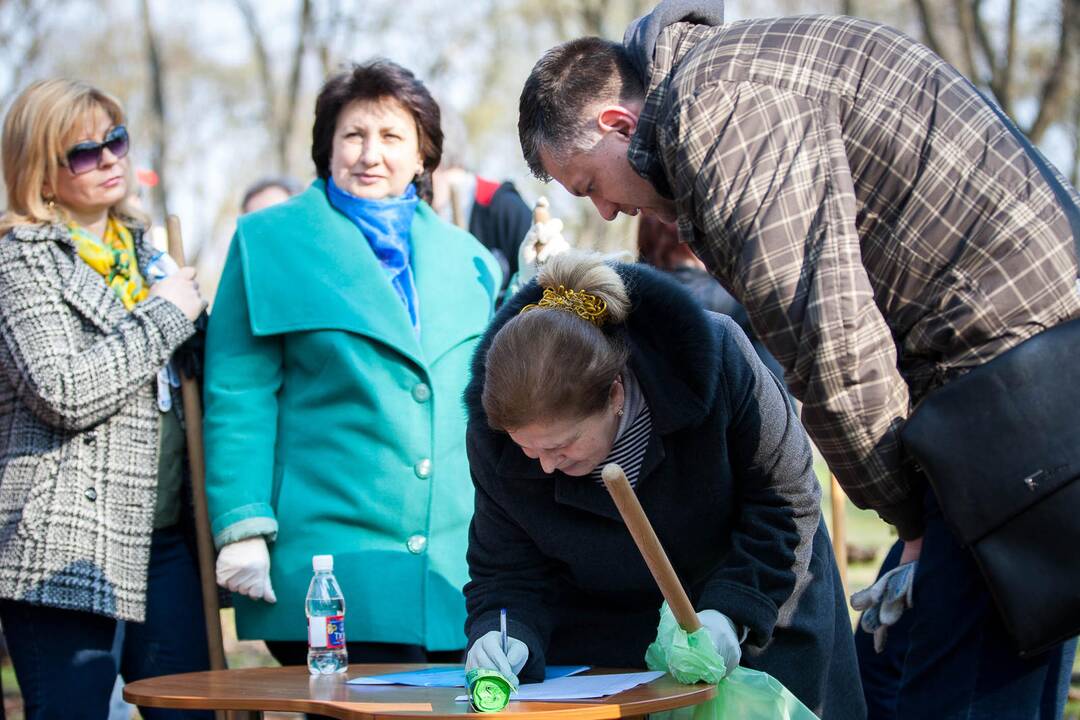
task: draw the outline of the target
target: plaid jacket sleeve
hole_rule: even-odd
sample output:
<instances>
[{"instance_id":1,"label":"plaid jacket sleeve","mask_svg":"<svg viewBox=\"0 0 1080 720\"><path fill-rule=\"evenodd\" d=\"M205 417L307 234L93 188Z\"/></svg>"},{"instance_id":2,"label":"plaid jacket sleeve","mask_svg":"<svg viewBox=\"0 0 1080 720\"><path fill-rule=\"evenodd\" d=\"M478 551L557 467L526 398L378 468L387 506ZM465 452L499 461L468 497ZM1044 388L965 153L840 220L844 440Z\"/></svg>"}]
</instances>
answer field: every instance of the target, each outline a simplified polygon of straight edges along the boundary
<instances>
[{"instance_id":1,"label":"plaid jacket sleeve","mask_svg":"<svg viewBox=\"0 0 1080 720\"><path fill-rule=\"evenodd\" d=\"M154 296L138 304L97 341L85 346L73 346L74 328L78 326L72 308L66 303L56 279L61 273L49 244L43 242L15 244L3 261L9 264L0 271L0 365L19 398L45 424L76 432L94 426L116 413L145 382L167 363L172 352L194 333L194 326L174 304ZM94 283L102 282L94 275Z\"/></svg>"},{"instance_id":2,"label":"plaid jacket sleeve","mask_svg":"<svg viewBox=\"0 0 1080 720\"><path fill-rule=\"evenodd\" d=\"M855 221L855 195L835 109L783 88L749 82L716 81L670 109L667 122L658 124L658 145L686 233L692 233L707 265L734 285L730 288L749 310L753 326L787 370L787 379L795 395L804 399L803 418L809 432L856 506L873 508L907 539L921 535L921 505L903 466L897 432L911 409L908 388L898 371L895 342L874 301L872 288L862 261Z\"/></svg>"}]
</instances>

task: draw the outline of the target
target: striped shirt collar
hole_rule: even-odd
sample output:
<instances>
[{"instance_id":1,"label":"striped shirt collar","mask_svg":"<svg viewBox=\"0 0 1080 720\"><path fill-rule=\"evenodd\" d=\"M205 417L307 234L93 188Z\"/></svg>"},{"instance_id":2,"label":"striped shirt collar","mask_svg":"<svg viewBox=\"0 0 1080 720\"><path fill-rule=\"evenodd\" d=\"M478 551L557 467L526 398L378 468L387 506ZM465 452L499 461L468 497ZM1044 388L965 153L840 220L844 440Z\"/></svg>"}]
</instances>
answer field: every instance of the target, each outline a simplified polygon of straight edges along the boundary
<instances>
[{"instance_id":1,"label":"striped shirt collar","mask_svg":"<svg viewBox=\"0 0 1080 720\"><path fill-rule=\"evenodd\" d=\"M638 480L651 433L652 427L651 416L648 405L636 377L630 369L626 367L622 374L624 393L623 415L612 447L606 458L590 473L589 478L602 483L601 474L603 467L610 463L616 463L624 470L631 486L635 486Z\"/></svg>"}]
</instances>

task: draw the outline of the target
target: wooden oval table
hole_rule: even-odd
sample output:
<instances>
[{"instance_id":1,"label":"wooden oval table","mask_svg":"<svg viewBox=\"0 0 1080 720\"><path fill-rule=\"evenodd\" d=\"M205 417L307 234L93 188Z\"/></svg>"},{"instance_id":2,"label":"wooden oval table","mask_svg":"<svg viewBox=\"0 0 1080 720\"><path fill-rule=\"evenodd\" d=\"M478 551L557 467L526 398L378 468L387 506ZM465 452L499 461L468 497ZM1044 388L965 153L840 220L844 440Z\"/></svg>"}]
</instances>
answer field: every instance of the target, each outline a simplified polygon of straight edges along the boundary
<instances>
[{"instance_id":1,"label":"wooden oval table","mask_svg":"<svg viewBox=\"0 0 1080 720\"><path fill-rule=\"evenodd\" d=\"M347 674L332 676L311 676L305 666L239 669L168 675L126 684L123 695L128 702L146 707L246 711L240 717L259 718L264 711L314 713L344 720L456 719L465 716L495 717L490 713L475 713L467 702L458 702L453 699L465 693L464 688L428 688L393 685L346 685L347 678L418 670L439 665L378 664L350 665ZM695 705L715 697L715 686L705 684L683 685L666 675L650 683L598 700L555 702L513 702L497 716L527 717L531 720L600 720L643 717L649 713ZM594 669L589 674L624 672L628 670Z\"/></svg>"}]
</instances>

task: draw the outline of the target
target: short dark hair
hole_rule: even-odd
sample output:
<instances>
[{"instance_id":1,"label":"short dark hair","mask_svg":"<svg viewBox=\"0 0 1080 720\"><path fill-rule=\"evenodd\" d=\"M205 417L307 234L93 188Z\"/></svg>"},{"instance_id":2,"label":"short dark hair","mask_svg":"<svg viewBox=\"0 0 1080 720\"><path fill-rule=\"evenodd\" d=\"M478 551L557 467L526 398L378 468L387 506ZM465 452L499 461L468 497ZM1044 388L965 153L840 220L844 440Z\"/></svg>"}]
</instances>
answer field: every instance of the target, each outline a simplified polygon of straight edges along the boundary
<instances>
[{"instance_id":1,"label":"short dark hair","mask_svg":"<svg viewBox=\"0 0 1080 720\"><path fill-rule=\"evenodd\" d=\"M432 197L431 174L441 161L443 138L440 107L422 82L409 70L391 61L381 59L362 64L355 64L349 69L329 78L321 89L316 102L311 154L319 177L325 180L330 176L330 164L334 135L340 113L345 106L355 101L395 100L412 115L417 125L419 148L423 163L423 171L414 181L419 196L430 204Z\"/></svg>"},{"instance_id":2,"label":"short dark hair","mask_svg":"<svg viewBox=\"0 0 1080 720\"><path fill-rule=\"evenodd\" d=\"M584 37L560 45L550 50L537 62L526 81L520 97L518 131L524 157L533 175L546 182L551 180L540 159L540 149L544 146L557 153L582 149L593 119L583 117L588 105L599 100L617 99L623 101L642 98L644 94L643 82L635 68L626 49L620 44L597 37Z\"/></svg>"}]
</instances>

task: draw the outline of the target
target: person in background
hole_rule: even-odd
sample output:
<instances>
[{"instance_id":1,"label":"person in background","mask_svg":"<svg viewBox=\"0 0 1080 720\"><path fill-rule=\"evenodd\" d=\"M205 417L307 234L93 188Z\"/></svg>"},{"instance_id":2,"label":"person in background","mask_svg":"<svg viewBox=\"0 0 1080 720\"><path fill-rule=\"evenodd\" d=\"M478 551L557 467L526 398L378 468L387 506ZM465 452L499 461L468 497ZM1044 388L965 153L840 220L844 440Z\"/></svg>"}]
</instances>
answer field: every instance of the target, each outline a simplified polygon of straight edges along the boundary
<instances>
[{"instance_id":1,"label":"person in background","mask_svg":"<svg viewBox=\"0 0 1080 720\"><path fill-rule=\"evenodd\" d=\"M511 181L497 182L469 172L457 161L439 167L433 175L433 208L445 219L466 229L494 255L502 271L504 280L500 292L500 299L519 267L519 249L532 224L532 212Z\"/></svg>"},{"instance_id":2,"label":"person in background","mask_svg":"<svg viewBox=\"0 0 1080 720\"><path fill-rule=\"evenodd\" d=\"M769 370L782 381L783 371L777 360L755 336L745 309L705 268L704 264L693 253L686 244L679 240L677 226L652 215L642 215L639 220L637 238L638 255L640 261L671 274L707 310L728 315L737 323L750 340L756 353Z\"/></svg>"},{"instance_id":3,"label":"person in background","mask_svg":"<svg viewBox=\"0 0 1080 720\"><path fill-rule=\"evenodd\" d=\"M609 461L621 464L729 673L740 664L772 674L813 711L825 718L861 720L865 714L843 589L820 512L820 492L807 439L779 382L758 360L744 334L730 318L706 311L669 276L641 265L608 265L596 254L569 252L547 259L532 282L503 305L477 351L466 399L469 408L468 451L477 496L468 549L468 668L487 667L531 681L542 679L546 663L643 667L648 644L656 635L662 596L600 479L601 470ZM507 608L510 642L504 655L499 641L500 608Z\"/></svg>"},{"instance_id":4,"label":"person in background","mask_svg":"<svg viewBox=\"0 0 1080 720\"><path fill-rule=\"evenodd\" d=\"M346 633L349 662L459 662L465 644L462 587L467 579L465 551L473 501L464 444L466 418L460 402L473 350L490 317L502 277L492 255L469 234L440 219L431 208L431 174L441 160L440 109L424 86L408 69L384 60L355 66L326 80L316 102L312 149L317 179L306 191L281 204L240 217L225 266L208 331L205 423L208 501L215 543L219 549L217 582L233 591L239 637L266 640L271 653L285 666L306 663L305 598L315 554L330 554L347 604Z\"/></svg>"},{"instance_id":5,"label":"person in background","mask_svg":"<svg viewBox=\"0 0 1080 720\"><path fill-rule=\"evenodd\" d=\"M302 191L302 186L292 178L284 176L262 178L248 187L243 196L241 203L241 214L247 214L283 202Z\"/></svg>"},{"instance_id":6,"label":"person in background","mask_svg":"<svg viewBox=\"0 0 1080 720\"><path fill-rule=\"evenodd\" d=\"M83 83L59 79L34 82L17 97L4 120L2 150L8 209L0 220L0 517L0 614L28 718L106 718L118 671L127 681L209 668L197 566L184 522L190 515L190 499L185 489L185 441L178 393L162 370L195 332L194 321L205 307L191 267L165 272L146 236L147 218L127 202L133 179L128 157L130 141L122 108L115 98ZM211 713L140 708L145 719L211 717ZM124 625L121 645L113 650L120 623Z\"/></svg>"}]
</instances>

